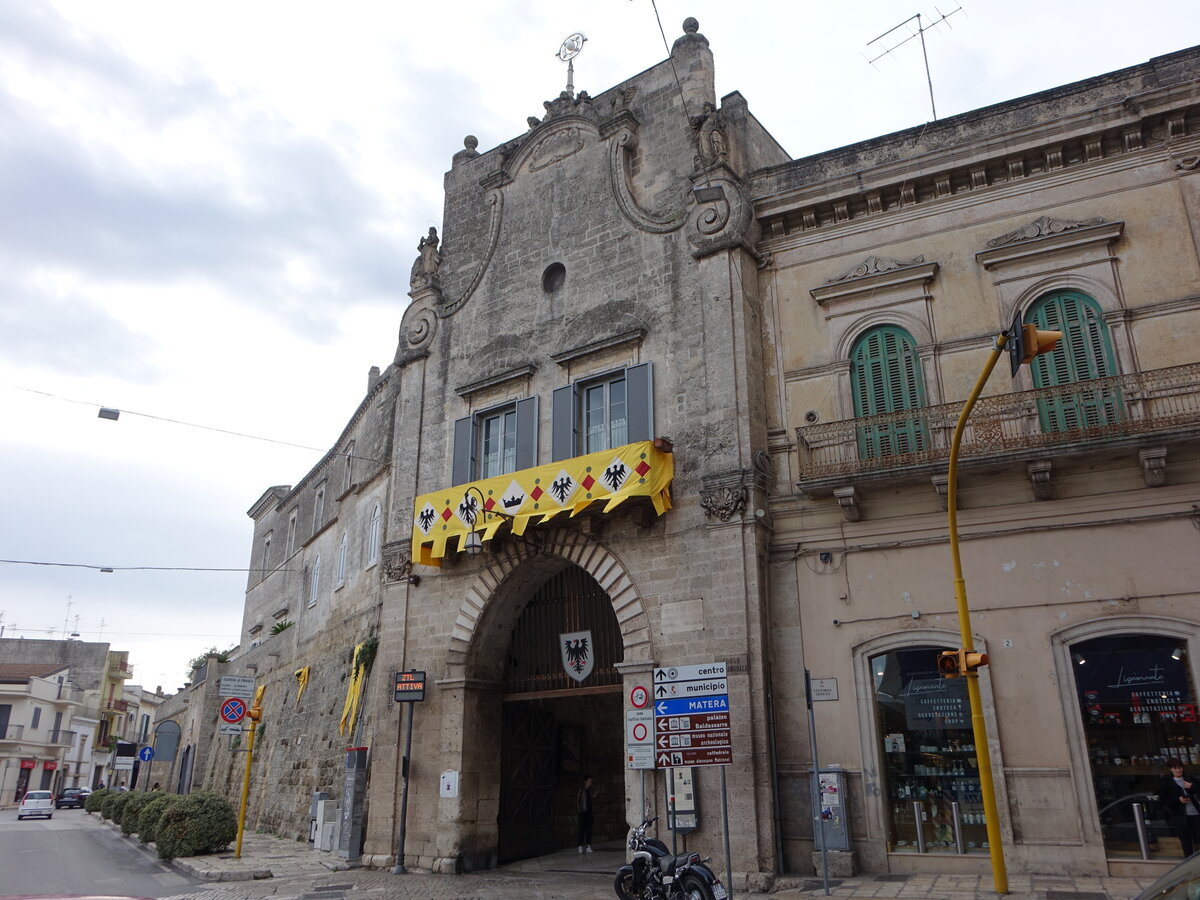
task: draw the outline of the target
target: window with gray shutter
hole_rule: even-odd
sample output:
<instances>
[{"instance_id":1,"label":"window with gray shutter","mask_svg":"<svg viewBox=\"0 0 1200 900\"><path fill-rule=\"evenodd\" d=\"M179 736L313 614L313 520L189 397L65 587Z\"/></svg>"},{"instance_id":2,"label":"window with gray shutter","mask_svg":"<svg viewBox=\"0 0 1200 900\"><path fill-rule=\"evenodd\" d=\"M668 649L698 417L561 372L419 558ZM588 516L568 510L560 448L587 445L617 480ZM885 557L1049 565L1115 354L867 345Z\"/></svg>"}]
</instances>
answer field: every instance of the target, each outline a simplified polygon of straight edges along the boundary
<instances>
[{"instance_id":1,"label":"window with gray shutter","mask_svg":"<svg viewBox=\"0 0 1200 900\"><path fill-rule=\"evenodd\" d=\"M634 442L652 439L654 433L652 364L648 362L602 376L555 389L552 404L552 453L555 461L604 450Z\"/></svg>"},{"instance_id":2,"label":"window with gray shutter","mask_svg":"<svg viewBox=\"0 0 1200 900\"><path fill-rule=\"evenodd\" d=\"M514 404L494 408L455 420L454 436L452 484L461 484L483 478L494 477L537 465L538 417L538 397L520 399Z\"/></svg>"}]
</instances>

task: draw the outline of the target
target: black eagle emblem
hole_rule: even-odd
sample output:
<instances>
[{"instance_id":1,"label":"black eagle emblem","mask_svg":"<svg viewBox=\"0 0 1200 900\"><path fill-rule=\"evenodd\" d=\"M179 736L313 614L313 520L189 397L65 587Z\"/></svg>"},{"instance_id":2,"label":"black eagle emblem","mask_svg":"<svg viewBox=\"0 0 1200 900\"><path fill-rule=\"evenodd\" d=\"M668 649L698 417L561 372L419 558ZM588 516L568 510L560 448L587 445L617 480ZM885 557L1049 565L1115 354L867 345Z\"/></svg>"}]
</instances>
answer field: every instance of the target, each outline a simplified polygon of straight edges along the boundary
<instances>
[{"instance_id":1,"label":"black eagle emblem","mask_svg":"<svg viewBox=\"0 0 1200 900\"><path fill-rule=\"evenodd\" d=\"M428 532L432 526L436 517L436 512L431 508L425 508L419 515L419 519L420 525L423 531Z\"/></svg>"},{"instance_id":2,"label":"black eagle emblem","mask_svg":"<svg viewBox=\"0 0 1200 900\"><path fill-rule=\"evenodd\" d=\"M582 672L587 663L589 653L588 638L564 641L564 649L568 663L577 674Z\"/></svg>"}]
</instances>

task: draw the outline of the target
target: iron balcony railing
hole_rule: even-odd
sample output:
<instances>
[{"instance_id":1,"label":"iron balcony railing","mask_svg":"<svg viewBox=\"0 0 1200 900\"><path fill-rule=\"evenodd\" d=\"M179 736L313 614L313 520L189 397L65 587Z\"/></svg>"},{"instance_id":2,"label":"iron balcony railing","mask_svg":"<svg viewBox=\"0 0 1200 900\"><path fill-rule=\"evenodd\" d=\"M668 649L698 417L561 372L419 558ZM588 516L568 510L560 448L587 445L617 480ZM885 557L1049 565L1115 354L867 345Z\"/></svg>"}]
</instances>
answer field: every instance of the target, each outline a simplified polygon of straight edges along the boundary
<instances>
[{"instance_id":1,"label":"iron balcony railing","mask_svg":"<svg viewBox=\"0 0 1200 900\"><path fill-rule=\"evenodd\" d=\"M8 724L0 727L0 741L20 741L22 738L24 726L21 725Z\"/></svg>"},{"instance_id":2,"label":"iron balcony railing","mask_svg":"<svg viewBox=\"0 0 1200 900\"><path fill-rule=\"evenodd\" d=\"M121 699L112 699L106 702L105 707L106 711L128 712L129 708L129 702Z\"/></svg>"},{"instance_id":3,"label":"iron balcony railing","mask_svg":"<svg viewBox=\"0 0 1200 900\"><path fill-rule=\"evenodd\" d=\"M1200 364L1191 364L979 399L964 430L960 454L963 459L1019 454L1089 443L1103 443L1144 435L1164 434L1200 426ZM825 480L895 471L948 460L952 437L963 403L952 403L797 428L800 457L800 487L804 489Z\"/></svg>"}]
</instances>

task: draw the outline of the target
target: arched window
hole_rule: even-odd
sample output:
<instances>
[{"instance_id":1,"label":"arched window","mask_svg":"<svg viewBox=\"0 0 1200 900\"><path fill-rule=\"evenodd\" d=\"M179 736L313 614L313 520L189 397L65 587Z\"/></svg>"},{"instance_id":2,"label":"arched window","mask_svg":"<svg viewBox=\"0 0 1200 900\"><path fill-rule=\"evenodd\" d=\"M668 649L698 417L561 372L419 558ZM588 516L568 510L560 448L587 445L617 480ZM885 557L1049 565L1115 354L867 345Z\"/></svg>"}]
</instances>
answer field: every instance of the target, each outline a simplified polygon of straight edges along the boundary
<instances>
[{"instance_id":1,"label":"arched window","mask_svg":"<svg viewBox=\"0 0 1200 900\"><path fill-rule=\"evenodd\" d=\"M316 604L318 597L318 588L321 566L321 558L319 553L315 558L310 572L309 595L309 599L308 604L310 607Z\"/></svg>"},{"instance_id":2,"label":"arched window","mask_svg":"<svg viewBox=\"0 0 1200 900\"><path fill-rule=\"evenodd\" d=\"M340 588L344 585L345 581L348 549L348 534L343 532L339 544L338 557L336 569L336 586Z\"/></svg>"},{"instance_id":3,"label":"arched window","mask_svg":"<svg viewBox=\"0 0 1200 900\"><path fill-rule=\"evenodd\" d=\"M372 511L369 528L367 546L367 566L373 565L378 562L380 545L381 511L381 505L376 503Z\"/></svg>"},{"instance_id":4,"label":"arched window","mask_svg":"<svg viewBox=\"0 0 1200 900\"><path fill-rule=\"evenodd\" d=\"M1025 314L1024 321L1041 329L1063 331L1064 337L1055 350L1037 357L1030 363L1035 389L1047 389L1117 376L1110 338L1099 305L1090 297L1074 290L1061 290L1045 295L1037 300ZM1124 410L1119 385L1110 382L1079 391L1048 391L1048 395L1037 403L1043 431L1058 432L1107 426L1124 419Z\"/></svg>"},{"instance_id":5,"label":"arched window","mask_svg":"<svg viewBox=\"0 0 1200 900\"><path fill-rule=\"evenodd\" d=\"M851 381L855 418L880 416L923 407L926 401L920 361L913 338L908 332L895 326L885 325L869 329L855 341L851 351ZM928 444L924 420L920 417L894 416L858 428L859 458L883 458L923 451Z\"/></svg>"}]
</instances>

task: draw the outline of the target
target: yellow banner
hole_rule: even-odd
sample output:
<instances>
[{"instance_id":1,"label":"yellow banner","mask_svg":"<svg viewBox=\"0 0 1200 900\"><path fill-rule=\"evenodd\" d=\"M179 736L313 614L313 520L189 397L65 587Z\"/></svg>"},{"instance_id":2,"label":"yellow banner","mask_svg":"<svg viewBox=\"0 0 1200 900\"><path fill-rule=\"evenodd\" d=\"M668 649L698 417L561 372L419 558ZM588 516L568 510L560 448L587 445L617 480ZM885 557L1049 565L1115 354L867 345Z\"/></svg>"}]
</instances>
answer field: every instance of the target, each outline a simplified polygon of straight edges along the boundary
<instances>
[{"instance_id":1,"label":"yellow banner","mask_svg":"<svg viewBox=\"0 0 1200 900\"><path fill-rule=\"evenodd\" d=\"M659 516L671 508L669 486L673 476L673 455L656 449L651 442L645 441L420 495L415 501L411 559L424 565L441 566L441 557L462 547L466 534L475 530L483 541L490 540L507 520L516 536L523 534L529 524L547 522L561 514L576 515L595 503L604 503L602 512L609 512L630 497L649 496Z\"/></svg>"}]
</instances>

